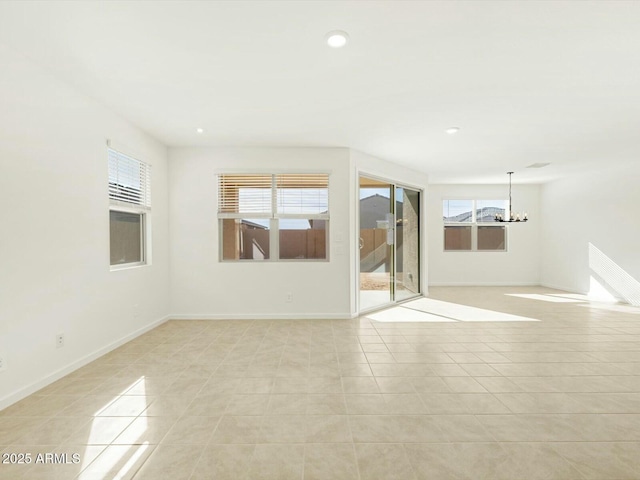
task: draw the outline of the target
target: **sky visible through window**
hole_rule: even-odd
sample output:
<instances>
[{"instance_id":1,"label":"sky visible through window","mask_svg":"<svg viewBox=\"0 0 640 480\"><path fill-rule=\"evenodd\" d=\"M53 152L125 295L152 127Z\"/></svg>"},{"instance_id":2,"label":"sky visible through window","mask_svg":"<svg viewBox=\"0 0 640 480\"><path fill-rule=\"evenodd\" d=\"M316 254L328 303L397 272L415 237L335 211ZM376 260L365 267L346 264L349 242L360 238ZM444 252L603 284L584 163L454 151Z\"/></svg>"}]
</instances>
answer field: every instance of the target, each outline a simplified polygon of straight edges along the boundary
<instances>
[{"instance_id":1,"label":"sky visible through window","mask_svg":"<svg viewBox=\"0 0 640 480\"><path fill-rule=\"evenodd\" d=\"M389 188L385 188L361 187L360 190L360 200L371 197L377 195L387 198L390 198L390 192ZM400 201L402 199L397 199Z\"/></svg>"},{"instance_id":2,"label":"sky visible through window","mask_svg":"<svg viewBox=\"0 0 640 480\"><path fill-rule=\"evenodd\" d=\"M390 192L389 188L360 187L360 200L372 197L377 195L389 199L390 197ZM403 203L404 199L403 190L404 189L398 188L396 192L396 203Z\"/></svg>"},{"instance_id":3,"label":"sky visible through window","mask_svg":"<svg viewBox=\"0 0 640 480\"><path fill-rule=\"evenodd\" d=\"M443 218L448 219L464 214L468 213L470 214L472 210L472 200L444 200L443 203Z\"/></svg>"},{"instance_id":4,"label":"sky visible through window","mask_svg":"<svg viewBox=\"0 0 640 480\"><path fill-rule=\"evenodd\" d=\"M449 222L469 222L473 221L472 213L474 200L443 200L443 219ZM476 217L476 221L484 223L489 222L493 222L496 214L505 215L508 210L508 200L475 200Z\"/></svg>"}]
</instances>

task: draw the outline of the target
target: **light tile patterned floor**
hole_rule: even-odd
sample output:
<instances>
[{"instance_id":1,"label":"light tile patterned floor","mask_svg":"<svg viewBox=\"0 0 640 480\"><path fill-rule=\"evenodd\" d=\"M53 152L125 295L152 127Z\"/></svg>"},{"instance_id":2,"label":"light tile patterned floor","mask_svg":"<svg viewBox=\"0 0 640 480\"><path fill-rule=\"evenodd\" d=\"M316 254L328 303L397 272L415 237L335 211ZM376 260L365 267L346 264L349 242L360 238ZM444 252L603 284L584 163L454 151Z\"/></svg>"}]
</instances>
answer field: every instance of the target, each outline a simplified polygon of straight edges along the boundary
<instances>
[{"instance_id":1,"label":"light tile patterned floor","mask_svg":"<svg viewBox=\"0 0 640 480\"><path fill-rule=\"evenodd\" d=\"M401 322L404 306L382 322L364 318L348 321L170 321L18 403L0 412L0 451L4 453L55 453L80 454L79 464L0 465L0 479L234 479L510 479L640 479L640 309L553 300L561 292L540 288L494 288L432 288L431 298L534 319L539 321L422 321Z\"/></svg>"}]
</instances>

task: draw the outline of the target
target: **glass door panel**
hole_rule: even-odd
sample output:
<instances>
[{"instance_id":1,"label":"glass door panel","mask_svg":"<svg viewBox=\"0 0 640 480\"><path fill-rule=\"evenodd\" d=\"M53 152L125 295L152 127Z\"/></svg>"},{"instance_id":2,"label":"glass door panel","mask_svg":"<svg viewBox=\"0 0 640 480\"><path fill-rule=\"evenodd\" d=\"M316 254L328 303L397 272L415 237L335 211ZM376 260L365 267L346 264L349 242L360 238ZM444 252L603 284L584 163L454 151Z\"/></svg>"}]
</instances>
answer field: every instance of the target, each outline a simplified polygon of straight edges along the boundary
<instances>
[{"instance_id":1,"label":"glass door panel","mask_svg":"<svg viewBox=\"0 0 640 480\"><path fill-rule=\"evenodd\" d=\"M359 232L360 265L359 276L359 310L364 311L398 302L419 295L421 290L420 279L420 191L361 176L359 192L360 227Z\"/></svg>"},{"instance_id":2,"label":"glass door panel","mask_svg":"<svg viewBox=\"0 0 640 480\"><path fill-rule=\"evenodd\" d=\"M420 192L402 187L396 187L395 193L396 203L396 230L395 253L396 259L395 264L396 268L395 279L395 301L400 301L418 295L420 291L420 211Z\"/></svg>"},{"instance_id":3,"label":"glass door panel","mask_svg":"<svg viewBox=\"0 0 640 480\"><path fill-rule=\"evenodd\" d=\"M394 190L393 185L365 177L360 177L359 201L360 209L360 236L359 240L360 256L359 288L360 294L360 310L362 311L389 304L393 302L394 270L393 251L394 235L393 204Z\"/></svg>"}]
</instances>

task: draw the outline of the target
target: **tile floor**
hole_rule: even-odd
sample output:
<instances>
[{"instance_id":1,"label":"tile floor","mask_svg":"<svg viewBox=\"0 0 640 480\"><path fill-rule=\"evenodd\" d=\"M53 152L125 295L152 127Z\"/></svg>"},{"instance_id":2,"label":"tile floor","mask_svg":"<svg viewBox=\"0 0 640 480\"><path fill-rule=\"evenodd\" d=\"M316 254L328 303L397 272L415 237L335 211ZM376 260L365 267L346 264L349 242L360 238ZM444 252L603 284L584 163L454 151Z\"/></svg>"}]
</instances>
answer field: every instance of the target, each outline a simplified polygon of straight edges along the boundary
<instances>
[{"instance_id":1,"label":"tile floor","mask_svg":"<svg viewBox=\"0 0 640 480\"><path fill-rule=\"evenodd\" d=\"M14 405L0 412L0 453L9 454L31 453L31 465L0 464L0 479L278 479L384 479L640 479L640 309L588 303L545 288L489 288L433 288L429 297L538 320L530 321L481 321L472 316L462 321L427 315L432 321L400 322L410 308L402 306L391 319L268 321L170 321ZM34 463L47 452L68 463Z\"/></svg>"}]
</instances>

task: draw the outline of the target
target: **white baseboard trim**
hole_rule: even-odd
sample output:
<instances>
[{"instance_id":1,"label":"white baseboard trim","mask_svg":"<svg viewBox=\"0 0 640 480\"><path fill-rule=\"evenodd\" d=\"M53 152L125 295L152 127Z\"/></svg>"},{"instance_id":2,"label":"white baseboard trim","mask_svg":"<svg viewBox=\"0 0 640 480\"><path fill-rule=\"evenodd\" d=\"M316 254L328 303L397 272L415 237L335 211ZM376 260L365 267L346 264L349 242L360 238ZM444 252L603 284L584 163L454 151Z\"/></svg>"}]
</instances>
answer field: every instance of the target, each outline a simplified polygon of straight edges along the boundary
<instances>
[{"instance_id":1,"label":"white baseboard trim","mask_svg":"<svg viewBox=\"0 0 640 480\"><path fill-rule=\"evenodd\" d=\"M0 411L45 387L65 376L82 367L122 345L132 340L169 320L170 316L165 316L119 339L114 342L87 355L50 374L46 375L42 378L12 393L0 398Z\"/></svg>"},{"instance_id":2,"label":"white baseboard trim","mask_svg":"<svg viewBox=\"0 0 640 480\"><path fill-rule=\"evenodd\" d=\"M283 314L217 314L172 314L168 315L168 319L177 321L184 320L210 320L214 321L225 320L309 320L336 319L340 320L353 318L350 313L338 314L293 314L289 313Z\"/></svg>"},{"instance_id":3,"label":"white baseboard trim","mask_svg":"<svg viewBox=\"0 0 640 480\"><path fill-rule=\"evenodd\" d=\"M343 314L172 314L167 317L171 320L177 321L184 320L210 320L214 321L229 320L308 320L337 319L339 320L352 318L351 314Z\"/></svg>"},{"instance_id":4,"label":"white baseboard trim","mask_svg":"<svg viewBox=\"0 0 640 480\"><path fill-rule=\"evenodd\" d=\"M434 282L427 285L430 287L454 287L458 286L471 287L507 287L512 286L516 287L531 286L540 286L540 283L534 282L484 282L480 283L476 282Z\"/></svg>"}]
</instances>

